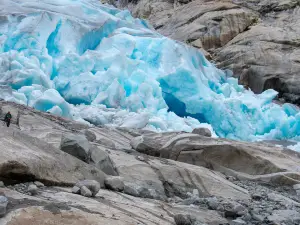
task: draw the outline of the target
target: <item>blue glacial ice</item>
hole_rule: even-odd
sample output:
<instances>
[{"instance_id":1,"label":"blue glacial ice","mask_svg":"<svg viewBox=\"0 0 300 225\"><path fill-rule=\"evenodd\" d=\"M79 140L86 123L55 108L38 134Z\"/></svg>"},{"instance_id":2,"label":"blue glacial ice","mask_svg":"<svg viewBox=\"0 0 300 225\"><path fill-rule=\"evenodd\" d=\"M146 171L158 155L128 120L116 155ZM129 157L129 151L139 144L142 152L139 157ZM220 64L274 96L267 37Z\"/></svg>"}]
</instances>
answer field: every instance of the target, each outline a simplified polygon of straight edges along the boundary
<instances>
[{"instance_id":1,"label":"blue glacial ice","mask_svg":"<svg viewBox=\"0 0 300 225\"><path fill-rule=\"evenodd\" d=\"M176 130L191 131L196 127L208 127L221 137L251 141L267 139L288 139L300 141L300 111L295 106L288 104L280 106L271 102L277 94L274 90L268 90L258 95L242 87L235 78L231 77L229 72L219 70L204 57L198 50L167 38L155 32L147 22L132 17L128 11L121 11L111 6L100 4L98 0L1 0L0 9L0 83L0 97L59 115L82 121L86 121L96 124L106 124L134 128L141 128L159 131L171 131Z\"/></svg>"}]
</instances>

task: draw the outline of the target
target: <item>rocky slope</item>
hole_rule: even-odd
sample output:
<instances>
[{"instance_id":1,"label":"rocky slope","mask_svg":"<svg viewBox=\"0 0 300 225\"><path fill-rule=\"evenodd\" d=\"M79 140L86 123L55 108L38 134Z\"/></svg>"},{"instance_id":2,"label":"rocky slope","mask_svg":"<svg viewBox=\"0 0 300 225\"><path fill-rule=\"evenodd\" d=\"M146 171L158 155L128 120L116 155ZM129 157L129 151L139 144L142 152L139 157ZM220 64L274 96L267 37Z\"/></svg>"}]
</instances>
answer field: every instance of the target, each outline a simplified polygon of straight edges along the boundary
<instances>
[{"instance_id":1,"label":"rocky slope","mask_svg":"<svg viewBox=\"0 0 300 225\"><path fill-rule=\"evenodd\" d=\"M5 183L0 182L0 224L15 225L85 224L89 225L102 224L198 224L218 225L222 224L300 224L300 198L297 194L299 189L300 177L299 169L300 157L298 153L266 143L245 143L207 137L202 135L176 132L159 134L146 131L104 127L91 127L12 103L0 101L0 111L2 118L8 110L14 115L10 129L0 124L0 180ZM71 189L79 180L96 180L102 186L96 197L86 197L73 193L75 187Z\"/></svg>"},{"instance_id":2,"label":"rocky slope","mask_svg":"<svg viewBox=\"0 0 300 225\"><path fill-rule=\"evenodd\" d=\"M256 93L260 93L265 90L271 88L278 91L280 100L300 105L300 79L299 48L300 44L299 39L300 35L299 22L300 17L299 0L272 0L268 1L264 0L175 0L168 1L162 0L114 1L110 0L109 3L117 5L119 7L128 7L134 16L147 19L159 32L174 39L188 43L202 50L207 57L213 59L220 68L226 68L233 71L234 76L239 77L241 83L250 88Z\"/></svg>"}]
</instances>

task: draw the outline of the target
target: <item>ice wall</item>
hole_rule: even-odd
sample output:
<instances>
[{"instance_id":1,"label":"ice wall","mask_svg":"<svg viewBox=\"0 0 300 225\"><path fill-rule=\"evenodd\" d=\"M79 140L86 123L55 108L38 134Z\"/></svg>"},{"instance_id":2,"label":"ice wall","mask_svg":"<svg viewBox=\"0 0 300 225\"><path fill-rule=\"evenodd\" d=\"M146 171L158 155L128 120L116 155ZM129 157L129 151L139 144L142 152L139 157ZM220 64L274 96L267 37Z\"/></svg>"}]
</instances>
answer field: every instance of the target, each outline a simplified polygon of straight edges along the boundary
<instances>
[{"instance_id":1,"label":"ice wall","mask_svg":"<svg viewBox=\"0 0 300 225\"><path fill-rule=\"evenodd\" d=\"M281 107L271 102L277 93L271 89L257 96L241 86L227 73L216 68L197 50L162 36L154 31L145 21L133 18L128 11L122 11L92 0L31 0L27 1L15 0L1 0L0 11L0 82L1 88L0 97L34 107L38 109L78 120L83 120L98 124L112 124L125 127L153 129L159 131L181 130L188 131L200 126L212 127L218 136L229 138L247 140L274 139L291 139L300 141L300 111L294 106L286 104Z\"/></svg>"}]
</instances>

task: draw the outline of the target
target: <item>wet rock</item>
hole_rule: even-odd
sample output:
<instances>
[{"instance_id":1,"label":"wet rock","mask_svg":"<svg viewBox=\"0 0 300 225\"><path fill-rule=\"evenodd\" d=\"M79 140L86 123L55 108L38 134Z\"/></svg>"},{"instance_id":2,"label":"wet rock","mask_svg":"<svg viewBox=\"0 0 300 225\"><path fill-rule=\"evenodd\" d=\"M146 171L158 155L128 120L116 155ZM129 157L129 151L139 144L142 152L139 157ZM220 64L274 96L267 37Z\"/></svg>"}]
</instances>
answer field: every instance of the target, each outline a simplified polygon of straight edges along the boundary
<instances>
[{"instance_id":1,"label":"wet rock","mask_svg":"<svg viewBox=\"0 0 300 225\"><path fill-rule=\"evenodd\" d=\"M105 187L108 189L115 191L123 191L124 189L124 183L120 177L107 177L104 182L105 182Z\"/></svg>"},{"instance_id":2,"label":"wet rock","mask_svg":"<svg viewBox=\"0 0 300 225\"><path fill-rule=\"evenodd\" d=\"M81 190L81 187L85 186L87 188L91 191L92 195L92 196L96 196L96 195L99 191L101 187L99 182L98 182L94 180L82 180L84 181L80 181L75 184L75 186L79 187Z\"/></svg>"},{"instance_id":3,"label":"wet rock","mask_svg":"<svg viewBox=\"0 0 300 225\"><path fill-rule=\"evenodd\" d=\"M6 187L5 186L3 181L0 181L0 188Z\"/></svg>"},{"instance_id":4,"label":"wet rock","mask_svg":"<svg viewBox=\"0 0 300 225\"><path fill-rule=\"evenodd\" d=\"M36 195L38 192L38 187L34 184L30 184L28 187L27 191L32 195Z\"/></svg>"},{"instance_id":5,"label":"wet rock","mask_svg":"<svg viewBox=\"0 0 300 225\"><path fill-rule=\"evenodd\" d=\"M91 191L89 190L90 189L85 186L82 186L80 189L80 194L83 196L88 197L92 197L93 195Z\"/></svg>"},{"instance_id":6,"label":"wet rock","mask_svg":"<svg viewBox=\"0 0 300 225\"><path fill-rule=\"evenodd\" d=\"M192 132L193 134L197 134L203 136L210 137L212 136L211 131L207 128L195 128Z\"/></svg>"},{"instance_id":7,"label":"wet rock","mask_svg":"<svg viewBox=\"0 0 300 225\"><path fill-rule=\"evenodd\" d=\"M0 194L0 217L3 217L6 213L6 208L8 203L8 199L4 196L1 196Z\"/></svg>"}]
</instances>

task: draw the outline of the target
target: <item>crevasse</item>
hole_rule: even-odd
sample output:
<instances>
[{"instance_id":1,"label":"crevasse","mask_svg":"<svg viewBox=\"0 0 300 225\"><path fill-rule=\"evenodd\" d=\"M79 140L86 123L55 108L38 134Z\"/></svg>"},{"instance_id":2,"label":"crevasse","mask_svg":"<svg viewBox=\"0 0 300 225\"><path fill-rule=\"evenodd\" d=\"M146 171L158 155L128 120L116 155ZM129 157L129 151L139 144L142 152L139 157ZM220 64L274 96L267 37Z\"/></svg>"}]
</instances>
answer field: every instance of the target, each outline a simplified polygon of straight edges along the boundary
<instances>
[{"instance_id":1,"label":"crevasse","mask_svg":"<svg viewBox=\"0 0 300 225\"><path fill-rule=\"evenodd\" d=\"M1 0L0 11L0 85L0 97L59 115L82 121L86 121L96 124L107 124L135 128L142 128L163 131L183 130L188 131L201 126L212 128L219 137L251 141L265 139L288 139L300 141L300 113L298 108L289 104L280 106L271 102L277 94L274 90L268 90L259 95L243 88L230 74L218 69L212 64L197 50L169 39L155 32L145 21L133 18L128 11L122 11L92 0Z\"/></svg>"}]
</instances>

